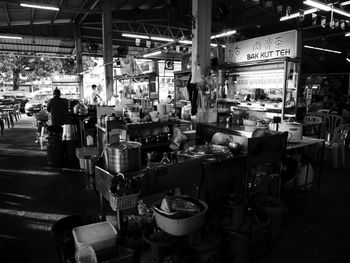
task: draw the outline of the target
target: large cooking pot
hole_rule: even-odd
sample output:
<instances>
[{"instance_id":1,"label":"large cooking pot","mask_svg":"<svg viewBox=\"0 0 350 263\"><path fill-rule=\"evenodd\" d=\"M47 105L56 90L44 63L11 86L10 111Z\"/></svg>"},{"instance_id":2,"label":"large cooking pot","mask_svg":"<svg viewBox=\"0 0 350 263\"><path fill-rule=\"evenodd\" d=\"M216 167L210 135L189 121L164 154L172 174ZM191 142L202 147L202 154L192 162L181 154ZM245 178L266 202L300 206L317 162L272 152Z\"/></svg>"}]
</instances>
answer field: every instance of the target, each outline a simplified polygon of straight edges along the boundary
<instances>
[{"instance_id":1,"label":"large cooking pot","mask_svg":"<svg viewBox=\"0 0 350 263\"><path fill-rule=\"evenodd\" d=\"M303 126L301 123L293 122L283 122L279 124L278 129L279 131L284 132L288 132L288 142L292 143L296 143L301 141L302 139L303 130Z\"/></svg>"},{"instance_id":2,"label":"large cooking pot","mask_svg":"<svg viewBox=\"0 0 350 263\"><path fill-rule=\"evenodd\" d=\"M110 145L105 148L103 156L103 160L104 168L108 170L109 172L114 173L118 173L123 172L141 170L141 143L136 142L132 141L121 141Z\"/></svg>"}]
</instances>

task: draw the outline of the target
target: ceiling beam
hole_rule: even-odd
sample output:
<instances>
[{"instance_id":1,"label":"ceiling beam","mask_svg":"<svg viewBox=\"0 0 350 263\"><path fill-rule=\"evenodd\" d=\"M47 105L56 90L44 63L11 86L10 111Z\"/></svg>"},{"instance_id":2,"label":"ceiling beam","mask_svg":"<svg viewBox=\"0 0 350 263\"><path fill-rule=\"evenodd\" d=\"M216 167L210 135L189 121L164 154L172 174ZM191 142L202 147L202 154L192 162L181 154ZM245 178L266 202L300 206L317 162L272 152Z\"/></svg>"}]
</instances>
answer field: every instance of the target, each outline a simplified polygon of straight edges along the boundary
<instances>
[{"instance_id":1,"label":"ceiling beam","mask_svg":"<svg viewBox=\"0 0 350 263\"><path fill-rule=\"evenodd\" d=\"M89 14L90 13L85 13L80 20L79 19L78 25L81 25L85 19ZM91 5L89 8L90 10L94 9L97 4L98 4L99 0L95 0Z\"/></svg>"},{"instance_id":2,"label":"ceiling beam","mask_svg":"<svg viewBox=\"0 0 350 263\"><path fill-rule=\"evenodd\" d=\"M124 39L116 38L112 38L112 41L117 42L131 43L135 43L135 40L134 39L130 39L122 38ZM100 40L100 44L102 44L102 35L100 36L84 35L82 35L82 39L89 39Z\"/></svg>"},{"instance_id":3,"label":"ceiling beam","mask_svg":"<svg viewBox=\"0 0 350 263\"><path fill-rule=\"evenodd\" d=\"M5 12L6 17L8 26L10 27L11 26L11 22L10 19L6 5L6 3L3 3L3 7Z\"/></svg>"},{"instance_id":4,"label":"ceiling beam","mask_svg":"<svg viewBox=\"0 0 350 263\"><path fill-rule=\"evenodd\" d=\"M69 52L56 52L40 51L33 51L36 53L48 54L65 55L72 55L72 52L68 53ZM10 53L17 52L27 52L19 49L12 48L14 49L0 49L0 52L12 52ZM26 51L29 53L34 52L32 51Z\"/></svg>"},{"instance_id":5,"label":"ceiling beam","mask_svg":"<svg viewBox=\"0 0 350 263\"><path fill-rule=\"evenodd\" d=\"M35 10L36 9L32 8L31 13L31 23L29 24L33 25L34 20Z\"/></svg>"},{"instance_id":6,"label":"ceiling beam","mask_svg":"<svg viewBox=\"0 0 350 263\"><path fill-rule=\"evenodd\" d=\"M74 44L69 46L57 45L38 44L36 43L22 43L16 42L18 43L12 43L0 41L0 44L4 45L8 45L25 46L29 47L31 46L38 47L42 47L57 48L61 48L74 49L75 47L75 45Z\"/></svg>"},{"instance_id":7,"label":"ceiling beam","mask_svg":"<svg viewBox=\"0 0 350 263\"><path fill-rule=\"evenodd\" d=\"M73 20L69 19L56 19L55 21L49 20L33 21L12 21L10 22L10 26L17 27L23 26L36 25L46 25L53 24L57 25L62 24L71 24ZM8 27L9 25L6 23L0 23L0 27Z\"/></svg>"},{"instance_id":8,"label":"ceiling beam","mask_svg":"<svg viewBox=\"0 0 350 263\"><path fill-rule=\"evenodd\" d=\"M127 21L119 22L121 23L117 23L113 22L114 27L113 32L122 33L133 33L149 35L157 36L166 37L178 38L190 33L190 29L171 26L156 25L147 23L131 23ZM80 28L84 29L101 31L103 29L100 27L86 26L84 25Z\"/></svg>"},{"instance_id":9,"label":"ceiling beam","mask_svg":"<svg viewBox=\"0 0 350 263\"><path fill-rule=\"evenodd\" d=\"M55 14L54 14L52 19L51 20L53 24L56 19L58 15L59 11L56 11ZM58 6L59 8L62 4L63 0L60 0L58 4Z\"/></svg>"}]
</instances>

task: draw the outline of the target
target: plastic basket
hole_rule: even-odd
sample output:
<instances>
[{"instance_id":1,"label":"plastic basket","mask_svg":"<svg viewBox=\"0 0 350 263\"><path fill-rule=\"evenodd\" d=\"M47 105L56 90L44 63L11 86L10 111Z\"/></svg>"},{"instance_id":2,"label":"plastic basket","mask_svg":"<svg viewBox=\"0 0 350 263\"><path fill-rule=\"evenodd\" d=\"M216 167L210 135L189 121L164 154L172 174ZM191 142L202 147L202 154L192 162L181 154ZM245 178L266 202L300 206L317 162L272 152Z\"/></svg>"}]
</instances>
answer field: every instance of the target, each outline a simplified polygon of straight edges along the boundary
<instances>
[{"instance_id":1,"label":"plastic basket","mask_svg":"<svg viewBox=\"0 0 350 263\"><path fill-rule=\"evenodd\" d=\"M138 199L139 193L122 196L117 196L113 195L110 191L110 205L113 211L116 211L123 210L131 208L136 207Z\"/></svg>"}]
</instances>

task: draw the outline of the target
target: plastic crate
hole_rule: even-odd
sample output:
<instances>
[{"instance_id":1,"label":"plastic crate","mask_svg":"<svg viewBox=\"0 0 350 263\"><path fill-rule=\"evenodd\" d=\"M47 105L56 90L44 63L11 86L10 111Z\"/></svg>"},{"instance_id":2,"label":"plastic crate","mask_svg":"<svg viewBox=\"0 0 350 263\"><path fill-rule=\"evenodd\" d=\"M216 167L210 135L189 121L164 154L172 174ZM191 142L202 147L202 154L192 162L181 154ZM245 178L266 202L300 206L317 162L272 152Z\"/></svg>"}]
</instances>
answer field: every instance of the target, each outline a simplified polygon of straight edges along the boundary
<instances>
[{"instance_id":1,"label":"plastic crate","mask_svg":"<svg viewBox=\"0 0 350 263\"><path fill-rule=\"evenodd\" d=\"M109 248L116 247L117 243L117 231L109 221L105 221L103 222L95 223L87 225L77 227L73 228L72 232L75 242L75 247L77 251L83 248L84 246L89 245L96 251L97 251Z\"/></svg>"}]
</instances>

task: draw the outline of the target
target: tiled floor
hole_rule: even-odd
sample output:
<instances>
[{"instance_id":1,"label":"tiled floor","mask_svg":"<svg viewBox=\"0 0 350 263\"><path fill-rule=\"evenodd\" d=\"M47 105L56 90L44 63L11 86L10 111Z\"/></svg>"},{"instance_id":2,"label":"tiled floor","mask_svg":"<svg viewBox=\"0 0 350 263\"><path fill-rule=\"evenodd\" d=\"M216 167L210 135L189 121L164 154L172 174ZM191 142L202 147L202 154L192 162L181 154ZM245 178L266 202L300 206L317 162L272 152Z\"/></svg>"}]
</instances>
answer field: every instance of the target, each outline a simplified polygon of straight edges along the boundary
<instances>
[{"instance_id":1,"label":"tiled floor","mask_svg":"<svg viewBox=\"0 0 350 263\"><path fill-rule=\"evenodd\" d=\"M51 226L59 219L67 215L76 214L98 214L98 200L95 192L86 188L84 178L78 169L70 167L65 169L53 168L47 164L46 151L40 150L40 146L34 143L35 137L33 118L23 116L22 120L18 121L13 129L5 129L5 137L0 143L0 262L59 262L51 232ZM292 263L299 262L310 262L341 263L350 262L350 207L349 203L350 173L349 154L346 168L332 169L327 163L324 167L321 187L319 191L315 191L290 195L284 198L288 208L281 237L269 250L267 254L254 260L261 263L274 262Z\"/></svg>"}]
</instances>

